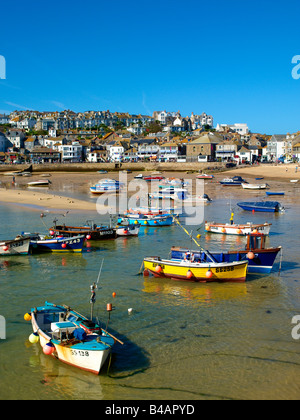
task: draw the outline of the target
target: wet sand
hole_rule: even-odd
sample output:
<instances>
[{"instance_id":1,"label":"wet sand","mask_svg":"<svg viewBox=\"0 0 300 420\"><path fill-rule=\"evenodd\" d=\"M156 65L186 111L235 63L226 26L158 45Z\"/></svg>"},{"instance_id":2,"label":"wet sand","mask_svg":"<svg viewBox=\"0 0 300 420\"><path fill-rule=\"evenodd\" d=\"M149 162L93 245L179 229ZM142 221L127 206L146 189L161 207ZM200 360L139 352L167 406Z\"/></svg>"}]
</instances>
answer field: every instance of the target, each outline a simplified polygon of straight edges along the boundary
<instances>
[{"instance_id":1,"label":"wet sand","mask_svg":"<svg viewBox=\"0 0 300 420\"><path fill-rule=\"evenodd\" d=\"M133 172L128 174L123 172L111 172L107 174L91 173L73 173L53 172L49 178L51 182L50 188L43 187L30 189L25 185L29 182L40 179L40 175L34 175L31 177L15 177L15 185L13 185L11 177L0 175L0 202L13 203L16 205L28 205L45 208L54 209L95 211L98 196L94 196L89 192L89 188L100 180L107 178L120 179L122 181L132 181L138 172ZM214 172L214 180L204 180L204 185L205 193L211 195L213 199L217 197L224 196L244 197L249 196L249 190L242 190L241 187L222 187L218 182L225 177L231 177L237 175L244 177L249 183L268 183L271 190L284 191L291 191L297 184L291 183L290 180L300 180L300 172L296 171L296 165L272 165L266 164L262 165L245 166L222 172ZM162 175L168 178L183 178L194 181L198 173L189 170L185 173L180 172L164 172ZM255 190L251 192L251 196L262 196L263 192ZM261 180L255 180L260 177L264 179Z\"/></svg>"}]
</instances>

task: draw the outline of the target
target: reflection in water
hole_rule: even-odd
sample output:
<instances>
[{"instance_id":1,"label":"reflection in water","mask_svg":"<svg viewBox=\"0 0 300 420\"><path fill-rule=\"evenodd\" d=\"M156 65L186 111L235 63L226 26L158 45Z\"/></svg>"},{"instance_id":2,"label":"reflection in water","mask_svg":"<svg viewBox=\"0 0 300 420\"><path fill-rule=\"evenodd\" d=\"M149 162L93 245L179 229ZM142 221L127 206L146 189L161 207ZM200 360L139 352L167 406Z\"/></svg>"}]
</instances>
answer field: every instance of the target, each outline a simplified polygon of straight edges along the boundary
<instances>
[{"instance_id":1,"label":"reflection in water","mask_svg":"<svg viewBox=\"0 0 300 420\"><path fill-rule=\"evenodd\" d=\"M175 295L185 299L180 304L188 304L188 301L193 300L205 305L210 306L216 305L220 301L238 299L245 297L247 294L247 287L245 283L231 284L230 283L224 284L196 284L177 281L166 279L160 279L153 277L144 277L143 286L144 284L143 292L156 294Z\"/></svg>"}]
</instances>

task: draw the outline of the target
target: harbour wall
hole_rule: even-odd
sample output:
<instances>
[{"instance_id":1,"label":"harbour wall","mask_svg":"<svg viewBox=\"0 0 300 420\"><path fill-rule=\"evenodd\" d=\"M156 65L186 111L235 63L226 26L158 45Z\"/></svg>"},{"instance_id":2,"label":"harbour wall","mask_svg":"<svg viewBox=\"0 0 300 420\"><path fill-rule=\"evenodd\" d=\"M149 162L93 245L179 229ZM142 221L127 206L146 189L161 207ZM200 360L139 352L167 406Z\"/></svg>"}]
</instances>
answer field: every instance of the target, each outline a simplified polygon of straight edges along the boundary
<instances>
[{"instance_id":1,"label":"harbour wall","mask_svg":"<svg viewBox=\"0 0 300 420\"><path fill-rule=\"evenodd\" d=\"M225 170L225 163L215 162L197 163L199 162L189 162L183 163L175 162L153 163L155 162L138 162L136 163L124 163L120 164L110 163L53 163L33 164L33 172L45 173L46 172L96 172L100 170L105 170L109 172L127 170L138 172L160 171L175 172L183 172L192 171L199 172L200 170L205 171L221 171ZM0 167L0 173L13 171L14 172L23 170L29 167L29 164L2 164Z\"/></svg>"}]
</instances>

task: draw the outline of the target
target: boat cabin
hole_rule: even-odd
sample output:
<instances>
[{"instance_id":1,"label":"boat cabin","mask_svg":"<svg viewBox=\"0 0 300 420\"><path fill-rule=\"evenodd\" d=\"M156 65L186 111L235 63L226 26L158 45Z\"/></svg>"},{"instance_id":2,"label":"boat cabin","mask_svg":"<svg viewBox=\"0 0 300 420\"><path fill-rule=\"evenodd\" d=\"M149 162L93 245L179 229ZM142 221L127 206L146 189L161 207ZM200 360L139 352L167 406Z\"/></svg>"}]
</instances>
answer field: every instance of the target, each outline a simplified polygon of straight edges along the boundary
<instances>
[{"instance_id":1,"label":"boat cabin","mask_svg":"<svg viewBox=\"0 0 300 420\"><path fill-rule=\"evenodd\" d=\"M265 243L266 237L264 234L260 233L252 233L247 235L247 241L246 250L261 249L265 249Z\"/></svg>"}]
</instances>

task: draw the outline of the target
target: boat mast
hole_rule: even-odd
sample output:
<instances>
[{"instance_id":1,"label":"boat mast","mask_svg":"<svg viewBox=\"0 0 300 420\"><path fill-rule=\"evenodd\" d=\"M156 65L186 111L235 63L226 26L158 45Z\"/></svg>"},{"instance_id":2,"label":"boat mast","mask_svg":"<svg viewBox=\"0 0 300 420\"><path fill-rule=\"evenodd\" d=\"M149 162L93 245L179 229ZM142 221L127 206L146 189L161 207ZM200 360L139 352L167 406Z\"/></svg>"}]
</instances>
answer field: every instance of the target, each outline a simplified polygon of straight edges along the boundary
<instances>
[{"instance_id":1,"label":"boat mast","mask_svg":"<svg viewBox=\"0 0 300 420\"><path fill-rule=\"evenodd\" d=\"M91 308L91 321L93 320L93 316L94 306L96 299L96 289L98 288L98 284L100 277L104 260L103 258L102 260L98 276L96 284L95 282L90 286L91 294L90 300Z\"/></svg>"}]
</instances>

